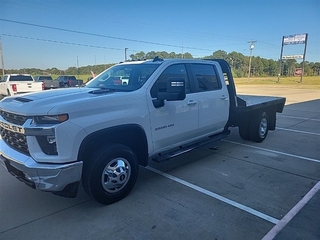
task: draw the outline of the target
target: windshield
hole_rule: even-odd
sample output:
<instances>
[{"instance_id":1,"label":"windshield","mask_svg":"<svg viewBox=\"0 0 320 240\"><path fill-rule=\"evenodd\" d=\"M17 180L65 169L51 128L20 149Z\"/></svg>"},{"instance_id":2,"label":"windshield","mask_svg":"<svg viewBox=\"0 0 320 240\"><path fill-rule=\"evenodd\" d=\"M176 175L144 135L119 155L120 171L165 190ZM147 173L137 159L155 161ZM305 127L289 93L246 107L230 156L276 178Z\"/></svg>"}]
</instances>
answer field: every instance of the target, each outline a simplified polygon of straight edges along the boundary
<instances>
[{"instance_id":1,"label":"windshield","mask_svg":"<svg viewBox=\"0 0 320 240\"><path fill-rule=\"evenodd\" d=\"M116 65L108 69L103 72L86 84L86 87L93 88L100 88L104 89L105 88L123 91L133 91L138 89L144 84L160 64L151 64L130 64Z\"/></svg>"},{"instance_id":2,"label":"windshield","mask_svg":"<svg viewBox=\"0 0 320 240\"><path fill-rule=\"evenodd\" d=\"M52 77L50 76L41 76L40 75L39 80L52 80Z\"/></svg>"}]
</instances>

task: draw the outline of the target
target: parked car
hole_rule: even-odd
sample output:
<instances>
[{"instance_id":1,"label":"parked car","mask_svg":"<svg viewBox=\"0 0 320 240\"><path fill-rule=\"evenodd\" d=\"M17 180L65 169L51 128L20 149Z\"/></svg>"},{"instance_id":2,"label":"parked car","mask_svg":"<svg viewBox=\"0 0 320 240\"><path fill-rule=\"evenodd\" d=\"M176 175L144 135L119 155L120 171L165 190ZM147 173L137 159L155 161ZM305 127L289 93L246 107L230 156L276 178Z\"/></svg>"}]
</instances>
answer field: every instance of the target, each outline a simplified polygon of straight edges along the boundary
<instances>
[{"instance_id":1,"label":"parked car","mask_svg":"<svg viewBox=\"0 0 320 240\"><path fill-rule=\"evenodd\" d=\"M59 82L57 80L53 80L51 76L49 75L42 75L38 76L34 76L34 80L37 82L43 82L44 84L44 89L54 89L59 88Z\"/></svg>"},{"instance_id":2,"label":"parked car","mask_svg":"<svg viewBox=\"0 0 320 240\"><path fill-rule=\"evenodd\" d=\"M30 74L7 74L2 77L2 78L0 82L0 94L4 96L12 96L18 94L40 91L44 90L44 85L43 83L35 82L33 78Z\"/></svg>"},{"instance_id":3,"label":"parked car","mask_svg":"<svg viewBox=\"0 0 320 240\"><path fill-rule=\"evenodd\" d=\"M59 76L57 79L59 83L59 87L75 87L82 86L83 84L83 80L79 79L76 79L76 77L71 75L61 75L63 76Z\"/></svg>"}]
</instances>

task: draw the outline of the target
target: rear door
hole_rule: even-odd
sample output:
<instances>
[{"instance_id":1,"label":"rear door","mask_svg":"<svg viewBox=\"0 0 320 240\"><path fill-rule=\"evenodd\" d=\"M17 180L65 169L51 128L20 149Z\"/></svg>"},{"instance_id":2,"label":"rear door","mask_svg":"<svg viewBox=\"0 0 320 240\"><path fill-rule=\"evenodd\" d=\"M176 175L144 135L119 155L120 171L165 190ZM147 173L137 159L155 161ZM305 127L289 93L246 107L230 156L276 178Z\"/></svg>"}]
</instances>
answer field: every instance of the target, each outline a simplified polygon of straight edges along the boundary
<instances>
[{"instance_id":1,"label":"rear door","mask_svg":"<svg viewBox=\"0 0 320 240\"><path fill-rule=\"evenodd\" d=\"M222 78L223 75L220 66L216 63L192 63L191 67L193 74L194 81L196 85L198 99L199 113L199 128L198 132L199 136L211 135L222 132L228 120L229 112L229 96L226 84Z\"/></svg>"}]
</instances>

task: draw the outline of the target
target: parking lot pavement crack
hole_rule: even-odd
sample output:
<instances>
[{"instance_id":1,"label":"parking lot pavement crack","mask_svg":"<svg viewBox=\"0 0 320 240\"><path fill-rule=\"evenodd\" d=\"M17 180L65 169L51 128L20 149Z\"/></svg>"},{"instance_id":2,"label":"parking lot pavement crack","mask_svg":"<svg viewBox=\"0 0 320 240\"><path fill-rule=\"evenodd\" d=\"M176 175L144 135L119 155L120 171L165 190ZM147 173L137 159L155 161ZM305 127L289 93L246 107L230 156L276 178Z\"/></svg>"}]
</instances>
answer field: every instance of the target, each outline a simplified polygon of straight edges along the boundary
<instances>
[{"instance_id":1,"label":"parking lot pavement crack","mask_svg":"<svg viewBox=\"0 0 320 240\"><path fill-rule=\"evenodd\" d=\"M25 226L38 221L49 217L57 214L62 212L73 208L88 202L93 200L90 199L88 200L84 201L74 205L68 207L54 212L38 218L32 220L27 222L11 228L0 232L0 234L2 234L13 230L18 228L22 226Z\"/></svg>"}]
</instances>

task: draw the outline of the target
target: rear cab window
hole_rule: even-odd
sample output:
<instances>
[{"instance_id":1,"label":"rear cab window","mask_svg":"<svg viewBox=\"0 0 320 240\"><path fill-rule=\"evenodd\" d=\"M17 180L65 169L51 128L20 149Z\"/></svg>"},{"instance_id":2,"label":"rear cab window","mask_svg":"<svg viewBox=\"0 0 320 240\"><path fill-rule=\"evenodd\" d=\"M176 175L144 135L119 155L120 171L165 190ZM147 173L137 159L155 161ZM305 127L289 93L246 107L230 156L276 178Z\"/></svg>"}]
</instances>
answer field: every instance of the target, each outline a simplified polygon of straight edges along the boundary
<instances>
[{"instance_id":1,"label":"rear cab window","mask_svg":"<svg viewBox=\"0 0 320 240\"><path fill-rule=\"evenodd\" d=\"M9 81L33 81L33 78L31 76L21 75L16 75L14 76L10 76Z\"/></svg>"}]
</instances>

